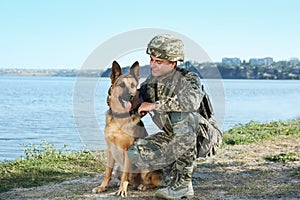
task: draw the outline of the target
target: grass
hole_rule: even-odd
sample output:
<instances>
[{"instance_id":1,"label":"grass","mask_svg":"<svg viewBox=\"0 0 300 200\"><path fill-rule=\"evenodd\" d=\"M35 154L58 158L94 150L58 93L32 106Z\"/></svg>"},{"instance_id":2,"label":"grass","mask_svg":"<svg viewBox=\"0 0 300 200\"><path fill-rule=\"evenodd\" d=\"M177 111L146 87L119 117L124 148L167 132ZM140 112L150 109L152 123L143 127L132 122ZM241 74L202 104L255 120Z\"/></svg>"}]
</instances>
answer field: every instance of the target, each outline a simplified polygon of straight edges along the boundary
<instances>
[{"instance_id":1,"label":"grass","mask_svg":"<svg viewBox=\"0 0 300 200\"><path fill-rule=\"evenodd\" d=\"M66 151L65 147L61 149L56 149L53 144L46 142L42 142L42 144L35 145L33 144L24 145L24 158L19 158L11 162L4 161L0 162L0 193L11 190L12 188L41 186L53 182L59 182L88 175L92 175L103 171L105 167L103 163L104 157L93 152L82 150L83 151L74 152ZM259 123L252 121L244 125L238 125L228 131L224 132L222 148L227 147L232 145L249 144L254 142L258 143L258 142L279 136L286 135L300 135L300 120L286 121L288 122L279 121L263 123ZM275 162L291 162L299 160L299 152L287 152L277 155L271 155L265 158Z\"/></svg>"},{"instance_id":2,"label":"grass","mask_svg":"<svg viewBox=\"0 0 300 200\"><path fill-rule=\"evenodd\" d=\"M241 124L237 125L228 131L224 133L223 138L223 145L232 145L249 144L255 142L259 142L263 140L271 138L282 135L293 135L300 134L300 120L294 120L290 121L276 121L264 123L258 123L254 121L250 121L249 123L242 125Z\"/></svg>"},{"instance_id":3,"label":"grass","mask_svg":"<svg viewBox=\"0 0 300 200\"><path fill-rule=\"evenodd\" d=\"M300 161L300 152L288 152L286 153L282 153L275 155L267 156L266 159L270 161L277 162L285 163L289 162Z\"/></svg>"},{"instance_id":4,"label":"grass","mask_svg":"<svg viewBox=\"0 0 300 200\"><path fill-rule=\"evenodd\" d=\"M300 120L294 120L290 121L278 121L263 123L259 123L252 121L244 125L238 125L223 133L223 143L220 150L220 154L215 157L201 161L199 169L199 175L202 179L198 187L201 194L201 199L282 199L299 199L300 177L300 153L299 149L300 131Z\"/></svg>"},{"instance_id":5,"label":"grass","mask_svg":"<svg viewBox=\"0 0 300 200\"><path fill-rule=\"evenodd\" d=\"M31 187L43 185L50 182L60 182L65 180L103 171L104 167L100 159L100 156L88 151L69 152L65 151L65 147L59 150L55 149L54 145L44 141L42 144L36 145L31 144L24 146L25 158L18 158L11 162L4 161L0 165L0 193L7 191L13 188L24 187Z\"/></svg>"}]
</instances>

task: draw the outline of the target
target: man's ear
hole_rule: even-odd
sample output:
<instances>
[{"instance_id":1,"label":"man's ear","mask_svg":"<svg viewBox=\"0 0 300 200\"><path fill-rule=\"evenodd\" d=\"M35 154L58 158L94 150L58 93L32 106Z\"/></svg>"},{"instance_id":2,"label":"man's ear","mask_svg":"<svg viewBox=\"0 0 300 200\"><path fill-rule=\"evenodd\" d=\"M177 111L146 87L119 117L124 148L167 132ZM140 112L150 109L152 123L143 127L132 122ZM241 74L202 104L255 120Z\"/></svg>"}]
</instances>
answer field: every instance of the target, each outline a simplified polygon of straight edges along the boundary
<instances>
[{"instance_id":1,"label":"man's ear","mask_svg":"<svg viewBox=\"0 0 300 200\"><path fill-rule=\"evenodd\" d=\"M111 72L110 74L111 84L113 85L118 77L122 75L122 71L120 65L115 61L113 61L112 66Z\"/></svg>"},{"instance_id":2,"label":"man's ear","mask_svg":"<svg viewBox=\"0 0 300 200\"><path fill-rule=\"evenodd\" d=\"M140 78L140 68L139 63L137 60L130 68L130 73L138 82Z\"/></svg>"},{"instance_id":3,"label":"man's ear","mask_svg":"<svg viewBox=\"0 0 300 200\"><path fill-rule=\"evenodd\" d=\"M177 66L177 61L173 61L172 63L171 61L171 65L173 69Z\"/></svg>"}]
</instances>

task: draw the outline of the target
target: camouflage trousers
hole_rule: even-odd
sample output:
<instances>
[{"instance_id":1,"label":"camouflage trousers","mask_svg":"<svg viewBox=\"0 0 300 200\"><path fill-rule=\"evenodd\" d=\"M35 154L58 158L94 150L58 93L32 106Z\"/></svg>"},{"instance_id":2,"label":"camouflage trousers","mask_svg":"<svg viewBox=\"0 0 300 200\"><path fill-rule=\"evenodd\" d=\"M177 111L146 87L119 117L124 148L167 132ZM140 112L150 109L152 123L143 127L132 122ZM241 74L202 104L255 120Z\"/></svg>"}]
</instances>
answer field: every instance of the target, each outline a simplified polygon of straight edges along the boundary
<instances>
[{"instance_id":1,"label":"camouflage trousers","mask_svg":"<svg viewBox=\"0 0 300 200\"><path fill-rule=\"evenodd\" d=\"M198 128L198 120L195 120L195 115L184 120L172 124L173 129L172 133L164 132L159 132L155 134L142 138L137 139L135 143L130 147L128 151L128 155L132 163L138 167L143 169L154 170L163 169L169 166L175 162L177 166L186 167L191 167L193 164L193 162L196 158L196 131Z\"/></svg>"}]
</instances>

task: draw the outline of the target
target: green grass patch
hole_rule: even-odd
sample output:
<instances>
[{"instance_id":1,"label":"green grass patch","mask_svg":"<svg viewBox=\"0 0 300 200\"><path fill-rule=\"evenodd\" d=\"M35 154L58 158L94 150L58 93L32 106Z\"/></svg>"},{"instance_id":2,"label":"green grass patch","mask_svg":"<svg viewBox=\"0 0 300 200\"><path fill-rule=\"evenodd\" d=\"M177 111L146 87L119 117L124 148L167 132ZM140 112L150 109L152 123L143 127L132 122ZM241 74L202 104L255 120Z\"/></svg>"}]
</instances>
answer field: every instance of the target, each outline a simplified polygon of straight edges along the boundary
<instances>
[{"instance_id":1,"label":"green grass patch","mask_svg":"<svg viewBox=\"0 0 300 200\"><path fill-rule=\"evenodd\" d=\"M54 147L54 145L44 141L42 144L36 145L30 144L24 146L25 158L18 158L12 162L4 161L0 162L0 192L4 192L13 188L24 187L30 187L43 185L50 182L60 182L69 179L104 171L104 166L101 160L101 156L91 152L83 150L76 152L65 151L66 146L59 150Z\"/></svg>"},{"instance_id":2,"label":"green grass patch","mask_svg":"<svg viewBox=\"0 0 300 200\"><path fill-rule=\"evenodd\" d=\"M277 162L285 163L289 162L300 161L300 153L298 152L291 152L287 153L281 153L277 155L267 156L266 159L270 161Z\"/></svg>"},{"instance_id":3,"label":"green grass patch","mask_svg":"<svg viewBox=\"0 0 300 200\"><path fill-rule=\"evenodd\" d=\"M73 152L67 151L65 146L61 149L56 149L53 144L46 142L42 142L42 144L34 145L35 144L24 145L24 152L25 156L23 159L22 157L10 162L6 161L0 161L0 193L3 192L8 191L13 188L24 187L31 187L44 185L53 182L61 182L65 180L76 178L101 172L103 172L105 167L103 153L100 155L99 153L82 150L83 151ZM286 122L279 121L264 123L259 123L252 121L244 125L238 125L223 134L223 145L230 145L247 144L260 141L282 135L300 135L300 119ZM285 162L300 158L298 153L295 159L293 154L288 154L276 155L269 158L271 159Z\"/></svg>"},{"instance_id":4,"label":"green grass patch","mask_svg":"<svg viewBox=\"0 0 300 200\"><path fill-rule=\"evenodd\" d=\"M224 131L223 138L223 145L232 145L249 144L255 142L259 142L263 140L282 135L300 135L300 120L293 120L291 121L276 121L264 123L258 123L254 121L250 121L249 123L245 124L240 124L225 132Z\"/></svg>"}]
</instances>

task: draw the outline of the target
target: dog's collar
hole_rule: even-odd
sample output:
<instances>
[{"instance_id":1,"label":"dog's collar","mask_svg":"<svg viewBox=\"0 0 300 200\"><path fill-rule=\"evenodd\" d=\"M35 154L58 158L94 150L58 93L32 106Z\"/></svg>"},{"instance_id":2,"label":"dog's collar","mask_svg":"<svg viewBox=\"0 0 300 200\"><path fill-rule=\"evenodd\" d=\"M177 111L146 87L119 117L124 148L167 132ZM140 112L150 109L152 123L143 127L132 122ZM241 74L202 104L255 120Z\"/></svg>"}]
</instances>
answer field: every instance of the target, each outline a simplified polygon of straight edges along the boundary
<instances>
[{"instance_id":1,"label":"dog's collar","mask_svg":"<svg viewBox=\"0 0 300 200\"><path fill-rule=\"evenodd\" d=\"M112 111L111 107L109 110L109 114L116 118L126 118L136 114L139 106L136 107L136 108L128 112L120 113L119 113Z\"/></svg>"}]
</instances>

